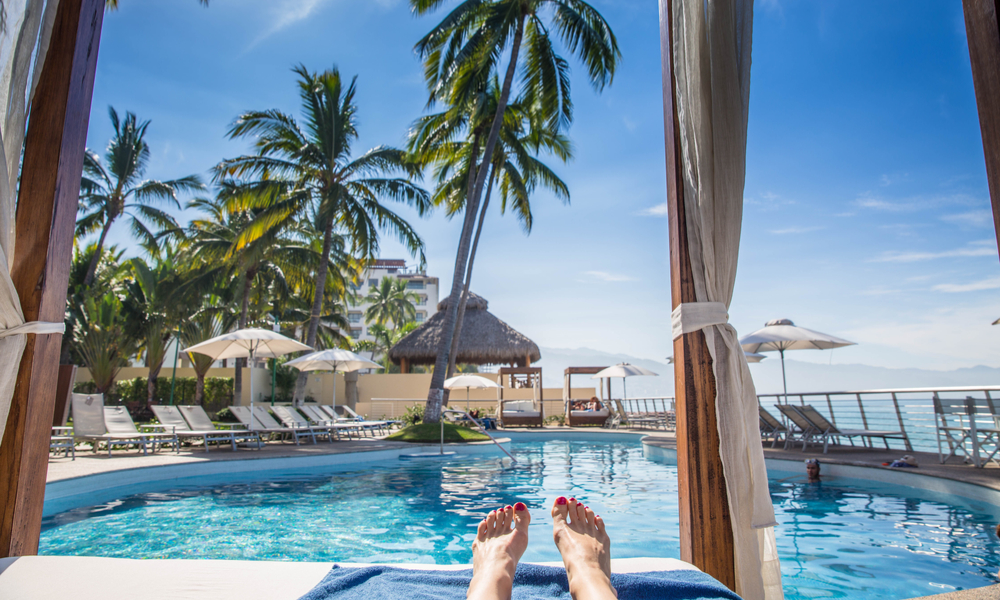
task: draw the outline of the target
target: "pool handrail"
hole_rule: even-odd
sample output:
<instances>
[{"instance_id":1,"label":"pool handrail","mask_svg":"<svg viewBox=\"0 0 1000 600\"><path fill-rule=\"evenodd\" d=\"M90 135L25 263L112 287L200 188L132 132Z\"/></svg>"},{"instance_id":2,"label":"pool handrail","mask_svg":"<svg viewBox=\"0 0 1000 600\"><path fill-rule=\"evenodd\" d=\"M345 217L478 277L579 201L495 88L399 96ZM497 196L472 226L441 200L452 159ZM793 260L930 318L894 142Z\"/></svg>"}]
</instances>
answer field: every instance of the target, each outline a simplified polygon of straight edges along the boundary
<instances>
[{"instance_id":1,"label":"pool handrail","mask_svg":"<svg viewBox=\"0 0 1000 600\"><path fill-rule=\"evenodd\" d=\"M454 413L462 415L476 424L480 431L489 437L492 442L498 447L516 464L517 459L498 442L479 422L467 412L465 411L454 409L444 409L441 414L442 418L446 413ZM441 452L443 453L443 418L442 420Z\"/></svg>"}]
</instances>

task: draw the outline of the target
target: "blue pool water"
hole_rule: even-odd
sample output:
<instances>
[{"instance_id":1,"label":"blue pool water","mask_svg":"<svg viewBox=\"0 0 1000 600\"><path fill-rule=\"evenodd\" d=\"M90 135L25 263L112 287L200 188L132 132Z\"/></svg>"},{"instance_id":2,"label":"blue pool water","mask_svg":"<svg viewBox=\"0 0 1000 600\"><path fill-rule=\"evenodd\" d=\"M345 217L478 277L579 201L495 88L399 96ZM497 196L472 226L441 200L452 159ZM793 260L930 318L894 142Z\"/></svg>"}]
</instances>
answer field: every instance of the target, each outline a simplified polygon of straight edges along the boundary
<instances>
[{"instance_id":1,"label":"blue pool water","mask_svg":"<svg viewBox=\"0 0 1000 600\"><path fill-rule=\"evenodd\" d=\"M551 539L550 505L558 495L577 496L598 512L608 523L614 558L653 556L678 558L676 467L646 460L637 442L550 441L513 444L518 466L494 457L472 456L447 462L413 462L326 472L292 472L264 481L178 481L160 491L132 495L115 501L56 514L44 519L40 554L152 558L213 558L315 561L469 563L476 523L492 508L523 500L533 513L526 561L560 560ZM992 531L1000 517L1000 508L957 503L956 498L858 480L828 479L820 484L807 484L799 475L771 479L771 492L780 526L777 531L786 598L793 600L822 597L899 599L996 583L1000 546Z\"/></svg>"}]
</instances>

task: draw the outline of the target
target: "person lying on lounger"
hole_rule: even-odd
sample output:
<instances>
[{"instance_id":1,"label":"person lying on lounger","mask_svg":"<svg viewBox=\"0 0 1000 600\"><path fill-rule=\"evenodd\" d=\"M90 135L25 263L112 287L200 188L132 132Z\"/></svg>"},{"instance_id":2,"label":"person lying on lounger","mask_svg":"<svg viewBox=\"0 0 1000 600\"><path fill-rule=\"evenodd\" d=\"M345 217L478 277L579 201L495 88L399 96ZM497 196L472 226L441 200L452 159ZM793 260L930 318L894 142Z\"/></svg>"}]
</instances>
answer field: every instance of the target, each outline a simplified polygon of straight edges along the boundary
<instances>
[{"instance_id":1,"label":"person lying on lounger","mask_svg":"<svg viewBox=\"0 0 1000 600\"><path fill-rule=\"evenodd\" d=\"M601 518L574 498L567 499L561 496L554 501L551 513L554 523L553 532L554 540L564 562L571 596L575 600L616 600L617 594L611 583L610 541ZM518 502L514 505L491 511L478 526L476 538L473 543L473 575L466 597L471 600L507 600L511 598L514 576L517 564L527 547L530 515L525 503Z\"/></svg>"}]
</instances>

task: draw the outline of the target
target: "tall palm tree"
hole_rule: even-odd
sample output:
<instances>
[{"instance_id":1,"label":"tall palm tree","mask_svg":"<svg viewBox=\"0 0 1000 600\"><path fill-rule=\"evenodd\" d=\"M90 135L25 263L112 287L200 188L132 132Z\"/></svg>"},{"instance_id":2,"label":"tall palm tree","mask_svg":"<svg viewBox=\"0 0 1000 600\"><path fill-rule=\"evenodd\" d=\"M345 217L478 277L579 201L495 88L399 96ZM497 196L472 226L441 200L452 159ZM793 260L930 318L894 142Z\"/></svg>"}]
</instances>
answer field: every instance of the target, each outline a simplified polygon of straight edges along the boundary
<instances>
[{"instance_id":1,"label":"tall palm tree","mask_svg":"<svg viewBox=\"0 0 1000 600\"><path fill-rule=\"evenodd\" d=\"M226 204L228 191L238 186L231 182L223 182L223 192L215 199L193 199L187 206L205 212L207 218L192 220L185 244L192 260L204 265L199 280L225 278L235 281L240 308L237 326L240 330L250 323L251 300L255 286L258 291L286 287L288 274L297 271L301 273L314 271L319 268L320 257L308 243L304 243L286 231L273 229L241 246L238 242L259 215L259 209L230 211ZM237 359L234 380L234 393L237 398L241 395L243 359ZM266 313L269 303L266 297L255 304Z\"/></svg>"},{"instance_id":2,"label":"tall palm tree","mask_svg":"<svg viewBox=\"0 0 1000 600\"><path fill-rule=\"evenodd\" d=\"M392 364L387 351L416 328L418 324L414 322L408 322L401 325L393 327L377 324L371 326L367 329L374 339L358 341L355 345L355 351L367 351L372 353L372 361L377 359L383 368L383 373L388 373Z\"/></svg>"},{"instance_id":3,"label":"tall palm tree","mask_svg":"<svg viewBox=\"0 0 1000 600\"><path fill-rule=\"evenodd\" d=\"M86 298L79 312L79 320L73 334L73 344L89 371L97 388L97 393L106 393L113 385L121 369L127 365L137 348L137 339L128 331L121 301L114 292Z\"/></svg>"},{"instance_id":4,"label":"tall palm tree","mask_svg":"<svg viewBox=\"0 0 1000 600\"><path fill-rule=\"evenodd\" d=\"M397 327L415 319L416 315L415 302L419 301L419 295L407 289L407 281L391 277L383 277L378 286L372 289L364 301L370 304L365 314L366 321L381 326L386 326L390 324Z\"/></svg>"},{"instance_id":5,"label":"tall palm tree","mask_svg":"<svg viewBox=\"0 0 1000 600\"><path fill-rule=\"evenodd\" d=\"M200 306L197 311L182 322L178 329L179 342L186 348L227 332L235 325L237 316L234 312L226 310L227 303L221 297L211 293L204 294L194 288L188 288L195 293L186 297L185 307ZM196 379L194 402L204 407L204 380L215 359L201 353L187 353L195 371ZM191 303L190 300L200 300L196 303Z\"/></svg>"},{"instance_id":6,"label":"tall palm tree","mask_svg":"<svg viewBox=\"0 0 1000 600\"><path fill-rule=\"evenodd\" d=\"M549 32L555 30L566 48L585 63L592 84L598 91L611 82L621 56L613 31L599 12L583 0L480 0L460 3L415 46L423 60L431 102L440 101L449 106L468 106L482 88L483 81L499 71L501 56L510 55L493 120L484 142L483 157L493 157L523 46L524 58L520 86L529 102L538 103L547 120L555 127L569 123L572 116L568 62L557 54ZM486 182L488 169L479 167L466 208L466 216L459 244L448 311L445 317L443 336L430 386L425 420L438 421L444 395L443 382L447 374L450 350L449 342L454 334L470 248L474 220ZM424 14L441 6L445 0L409 0L415 13ZM543 15L551 21L551 27L546 25Z\"/></svg>"},{"instance_id":7,"label":"tall palm tree","mask_svg":"<svg viewBox=\"0 0 1000 600\"><path fill-rule=\"evenodd\" d=\"M358 135L356 127L355 78L346 85L336 68L315 75L301 65L292 69L298 76L304 128L292 117L275 109L243 113L230 127L229 138L254 137L255 154L224 161L216 168L217 177L235 177L251 180L246 184L247 194L233 198L244 207L254 206L262 209L254 224L239 241L241 247L311 210L317 230L323 232L322 261L315 275L316 287L305 344L314 346L320 324L327 273L327 261L335 233L341 232L350 242L350 253L363 258L376 258L379 249L378 236L380 229L392 233L423 261L423 242L407 221L381 203L385 199L410 204L422 215L430 208L429 194L409 179L419 173L401 150L380 146L356 158L352 154L352 145ZM294 399L301 402L307 375L303 372L297 381ZM390 177L399 173L406 177Z\"/></svg>"},{"instance_id":8,"label":"tall palm tree","mask_svg":"<svg viewBox=\"0 0 1000 600\"><path fill-rule=\"evenodd\" d=\"M133 234L147 251L155 248L162 235L179 231L179 225L170 214L150 204L162 201L179 210L178 192L199 190L204 187L198 177L194 175L170 181L141 180L149 163L150 152L145 136L149 121L139 122L135 114L127 112L123 122L113 107L109 107L109 113L115 132L105 154L106 167L94 152L89 150L85 153L79 210L82 214L77 221L76 236L80 237L97 231L101 231L92 260L82 285L88 286L92 283L107 235L114 222L122 216L127 220ZM154 232L150 227L150 223L160 231Z\"/></svg>"}]
</instances>

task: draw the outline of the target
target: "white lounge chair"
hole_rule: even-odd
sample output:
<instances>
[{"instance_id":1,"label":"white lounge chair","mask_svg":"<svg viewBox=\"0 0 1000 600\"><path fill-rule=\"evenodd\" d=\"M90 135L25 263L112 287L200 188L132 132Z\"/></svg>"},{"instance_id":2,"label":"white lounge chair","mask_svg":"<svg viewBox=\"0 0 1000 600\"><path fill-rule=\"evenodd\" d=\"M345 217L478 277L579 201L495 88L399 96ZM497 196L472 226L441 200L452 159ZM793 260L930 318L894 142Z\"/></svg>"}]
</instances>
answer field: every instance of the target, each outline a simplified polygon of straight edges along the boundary
<instances>
[{"instance_id":1,"label":"white lounge chair","mask_svg":"<svg viewBox=\"0 0 1000 600\"><path fill-rule=\"evenodd\" d=\"M271 440L275 436L283 440L289 436L295 444L299 445L299 439L303 437L308 437L316 444L315 438L311 431L301 431L281 426L270 417L266 425L258 418L259 414L251 414L249 407L243 406L231 406L230 409L232 413L240 422L251 430L261 435L266 435L271 436Z\"/></svg>"},{"instance_id":2,"label":"white lounge chair","mask_svg":"<svg viewBox=\"0 0 1000 600\"><path fill-rule=\"evenodd\" d=\"M788 436L789 430L780 421L764 408L759 406L759 417L761 434L764 439L769 437L773 440L771 447L774 448L781 437Z\"/></svg>"},{"instance_id":3,"label":"white lounge chair","mask_svg":"<svg viewBox=\"0 0 1000 600\"><path fill-rule=\"evenodd\" d=\"M309 420L304 417L299 412L288 406L272 406L271 409L276 417L287 427L298 429L308 429L312 430L314 435L326 436L329 442L339 441L339 431L335 424L311 424ZM255 410L260 410L267 412L263 407L255 407Z\"/></svg>"},{"instance_id":4,"label":"white lounge chair","mask_svg":"<svg viewBox=\"0 0 1000 600\"><path fill-rule=\"evenodd\" d=\"M109 457L114 446L128 447L135 446L142 449L144 455L148 453L148 445L152 444L154 452L157 444L165 439L164 435L152 434L143 434L139 432L123 407L112 407L106 410L103 401L103 394L72 394L73 436L76 441L85 441L93 443L93 451L97 453L99 444L103 442L107 446ZM175 443L176 437L170 436ZM120 415L124 411L124 418Z\"/></svg>"},{"instance_id":5,"label":"white lounge chair","mask_svg":"<svg viewBox=\"0 0 1000 600\"><path fill-rule=\"evenodd\" d=\"M369 420L359 414L349 406L345 405L337 405L335 411L333 406L320 405L326 413L334 415L339 421L352 421L359 424L365 429L369 430L378 429L381 434L383 428L391 428L392 425L401 423L401 421L387 420Z\"/></svg>"},{"instance_id":6,"label":"white lounge chair","mask_svg":"<svg viewBox=\"0 0 1000 600\"><path fill-rule=\"evenodd\" d=\"M178 409L191 428L196 431L214 431L221 434L225 433L231 435L235 442L254 443L259 450L261 446L261 440L258 432L246 430L244 424L232 424L234 423L216 425L201 406L195 405L179 405Z\"/></svg>"},{"instance_id":7,"label":"white lounge chair","mask_svg":"<svg viewBox=\"0 0 1000 600\"><path fill-rule=\"evenodd\" d=\"M155 405L151 408L165 431L174 434L181 439L202 439L205 451L209 451L210 442L223 443L229 443L234 451L237 447L232 431L217 431L214 427L203 430L196 430L192 429L181 413L178 406Z\"/></svg>"},{"instance_id":8,"label":"white lounge chair","mask_svg":"<svg viewBox=\"0 0 1000 600\"><path fill-rule=\"evenodd\" d=\"M888 439L898 439L903 441L907 450L913 450L904 431L887 431L860 429L840 429L810 405L791 406L791 408L801 414L812 426L815 431L814 436L820 438L823 442L823 453L827 453L829 442L832 438L843 437L850 439L854 437L861 437L863 441L868 440L870 445L872 438L878 438L882 439L886 449L889 449Z\"/></svg>"},{"instance_id":9,"label":"white lounge chair","mask_svg":"<svg viewBox=\"0 0 1000 600\"><path fill-rule=\"evenodd\" d=\"M363 429L358 422L340 422L336 419L332 419L326 412L321 410L318 405L310 404L304 404L299 407L299 411L308 419L311 424L323 426L331 426L335 427L339 430L344 431L350 440L352 431L358 432L360 438L363 436Z\"/></svg>"}]
</instances>

